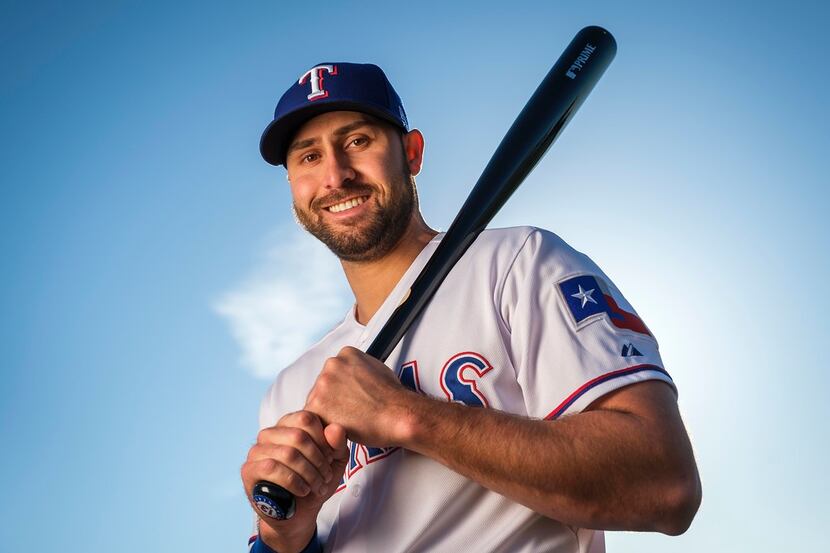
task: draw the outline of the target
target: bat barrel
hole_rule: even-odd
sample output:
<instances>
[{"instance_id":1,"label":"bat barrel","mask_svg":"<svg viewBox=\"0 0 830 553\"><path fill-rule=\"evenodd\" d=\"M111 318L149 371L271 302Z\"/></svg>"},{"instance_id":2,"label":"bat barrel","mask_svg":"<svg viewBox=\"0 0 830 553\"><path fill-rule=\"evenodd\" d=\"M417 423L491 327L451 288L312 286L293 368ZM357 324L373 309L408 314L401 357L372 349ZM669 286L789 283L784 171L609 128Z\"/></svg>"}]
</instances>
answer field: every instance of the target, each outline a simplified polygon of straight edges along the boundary
<instances>
[{"instance_id":1,"label":"bat barrel","mask_svg":"<svg viewBox=\"0 0 830 553\"><path fill-rule=\"evenodd\" d=\"M588 96L615 56L617 47L614 37L602 27L591 26L583 29L578 33L542 81L503 139L453 223L463 230L478 228L485 219L488 223L543 156Z\"/></svg>"},{"instance_id":2,"label":"bat barrel","mask_svg":"<svg viewBox=\"0 0 830 553\"><path fill-rule=\"evenodd\" d=\"M408 297L395 311L365 352L379 360L385 361L443 281L449 271L509 198L553 143L592 90L615 56L617 47L614 37L606 30L595 25L581 29L542 81L499 145L487 166L436 250L412 286Z\"/></svg>"}]
</instances>

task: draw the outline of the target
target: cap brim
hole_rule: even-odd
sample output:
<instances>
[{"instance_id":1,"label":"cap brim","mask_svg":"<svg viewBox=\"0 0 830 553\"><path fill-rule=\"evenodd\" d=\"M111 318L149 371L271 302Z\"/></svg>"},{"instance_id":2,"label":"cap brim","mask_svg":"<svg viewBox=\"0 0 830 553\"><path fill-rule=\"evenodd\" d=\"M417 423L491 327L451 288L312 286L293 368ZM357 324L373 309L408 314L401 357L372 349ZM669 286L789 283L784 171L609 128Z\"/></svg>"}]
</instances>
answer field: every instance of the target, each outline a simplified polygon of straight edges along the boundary
<instances>
[{"instance_id":1,"label":"cap brim","mask_svg":"<svg viewBox=\"0 0 830 553\"><path fill-rule=\"evenodd\" d=\"M389 122L395 126L407 130L400 123L383 108L376 108L365 103L358 103L339 100L340 101L322 102L307 106L286 114L270 123L263 132L260 142L260 151L263 158L268 163L276 166L285 164L285 155L291 139L303 124L315 116L332 111L356 111L373 115Z\"/></svg>"}]
</instances>

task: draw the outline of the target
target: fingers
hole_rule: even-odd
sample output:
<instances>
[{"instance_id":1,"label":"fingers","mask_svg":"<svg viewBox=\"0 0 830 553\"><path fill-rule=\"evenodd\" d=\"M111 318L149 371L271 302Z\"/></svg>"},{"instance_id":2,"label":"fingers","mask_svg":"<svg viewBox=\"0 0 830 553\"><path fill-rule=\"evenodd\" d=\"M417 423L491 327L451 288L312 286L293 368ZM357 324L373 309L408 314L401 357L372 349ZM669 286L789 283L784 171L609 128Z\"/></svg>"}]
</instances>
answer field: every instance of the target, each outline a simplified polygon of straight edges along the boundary
<instances>
[{"instance_id":1,"label":"fingers","mask_svg":"<svg viewBox=\"0 0 830 553\"><path fill-rule=\"evenodd\" d=\"M307 411L299 411L285 416L274 426L261 430L257 437L257 442L249 451L242 475L247 488L252 487L255 481L266 480L284 487L298 497L304 497L312 493L321 496L325 494L328 488L327 484L335 477L332 469L333 451L324 433L322 424L317 416Z\"/></svg>"},{"instance_id":2,"label":"fingers","mask_svg":"<svg viewBox=\"0 0 830 553\"><path fill-rule=\"evenodd\" d=\"M325 453L328 445L323 433L323 426L319 417L312 412L304 410L287 414L278 421L276 427L290 427L304 430L317 446Z\"/></svg>"},{"instance_id":3,"label":"fingers","mask_svg":"<svg viewBox=\"0 0 830 553\"><path fill-rule=\"evenodd\" d=\"M252 487L254 482L264 480L281 486L297 497L305 497L312 493L312 484L308 481L315 482L317 478L302 475L294 470L290 467L273 459L266 458L255 461L249 461L243 470L243 479L253 482L247 487Z\"/></svg>"},{"instance_id":4,"label":"fingers","mask_svg":"<svg viewBox=\"0 0 830 553\"><path fill-rule=\"evenodd\" d=\"M264 479L274 483L282 485L281 481L286 480L297 489L294 495L305 496L312 492L322 496L325 486L332 479L333 473L330 465L326 463L320 466L316 466L297 448L285 445L273 444L256 444L249 452L248 461L258 467L261 472L270 472Z\"/></svg>"},{"instance_id":5,"label":"fingers","mask_svg":"<svg viewBox=\"0 0 830 553\"><path fill-rule=\"evenodd\" d=\"M307 430L300 428L275 426L263 430L258 433L256 446L284 446L295 450L300 453L315 467L320 468L330 464L332 456L331 449L324 437L321 429L319 439Z\"/></svg>"}]
</instances>

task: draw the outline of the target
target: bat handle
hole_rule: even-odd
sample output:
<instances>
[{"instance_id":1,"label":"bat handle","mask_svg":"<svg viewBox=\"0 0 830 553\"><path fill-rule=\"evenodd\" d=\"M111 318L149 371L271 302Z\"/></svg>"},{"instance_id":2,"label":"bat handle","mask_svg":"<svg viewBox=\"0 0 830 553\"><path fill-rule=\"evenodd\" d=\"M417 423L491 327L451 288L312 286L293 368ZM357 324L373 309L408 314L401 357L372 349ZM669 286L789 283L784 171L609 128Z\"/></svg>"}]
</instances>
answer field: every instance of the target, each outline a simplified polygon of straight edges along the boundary
<instances>
[{"instance_id":1,"label":"bat handle","mask_svg":"<svg viewBox=\"0 0 830 553\"><path fill-rule=\"evenodd\" d=\"M296 508L296 502L294 497L291 493L280 486L266 481L259 481L253 486L252 495L253 502L259 512L263 515L276 520L285 520L289 519L294 515Z\"/></svg>"}]
</instances>

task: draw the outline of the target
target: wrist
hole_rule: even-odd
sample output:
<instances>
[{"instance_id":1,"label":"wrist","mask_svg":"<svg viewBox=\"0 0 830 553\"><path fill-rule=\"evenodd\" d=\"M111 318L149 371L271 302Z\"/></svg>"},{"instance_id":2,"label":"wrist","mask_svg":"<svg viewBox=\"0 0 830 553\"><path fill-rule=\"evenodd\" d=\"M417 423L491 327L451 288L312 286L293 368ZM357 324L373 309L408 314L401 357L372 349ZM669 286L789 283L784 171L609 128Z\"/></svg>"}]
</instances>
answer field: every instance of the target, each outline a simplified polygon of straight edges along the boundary
<instances>
[{"instance_id":1,"label":"wrist","mask_svg":"<svg viewBox=\"0 0 830 553\"><path fill-rule=\"evenodd\" d=\"M258 536L249 553L317 553L322 551L318 538L316 525L310 532L302 532L291 535L285 532L277 532L269 526L265 524L260 524Z\"/></svg>"},{"instance_id":2,"label":"wrist","mask_svg":"<svg viewBox=\"0 0 830 553\"><path fill-rule=\"evenodd\" d=\"M260 535L253 544L250 550L250 553L280 553L269 546L264 542ZM316 528L311 541L298 553L322 553L322 547L318 539Z\"/></svg>"},{"instance_id":3,"label":"wrist","mask_svg":"<svg viewBox=\"0 0 830 553\"><path fill-rule=\"evenodd\" d=\"M392 421L392 426L394 434L394 445L417 452L421 436L427 433L424 428L430 426L431 410L437 402L419 393L407 391L407 401L401 405L400 412L396 413Z\"/></svg>"}]
</instances>

